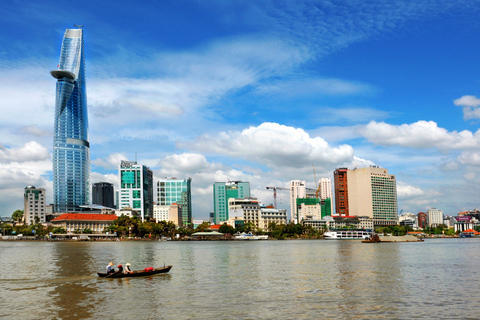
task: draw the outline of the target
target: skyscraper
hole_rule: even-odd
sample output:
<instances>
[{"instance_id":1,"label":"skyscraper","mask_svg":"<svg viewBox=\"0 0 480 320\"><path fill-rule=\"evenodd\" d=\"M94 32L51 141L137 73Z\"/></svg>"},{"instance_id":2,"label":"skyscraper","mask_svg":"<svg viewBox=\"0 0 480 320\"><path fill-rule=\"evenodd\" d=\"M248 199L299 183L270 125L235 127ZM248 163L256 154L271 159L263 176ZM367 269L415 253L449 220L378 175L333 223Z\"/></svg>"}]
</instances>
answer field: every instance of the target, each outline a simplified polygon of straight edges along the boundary
<instances>
[{"instance_id":1,"label":"skyscraper","mask_svg":"<svg viewBox=\"0 0 480 320\"><path fill-rule=\"evenodd\" d=\"M387 169L381 168L377 166L370 166L372 167L354 169L347 172L348 188L348 201L349 215L366 216L373 218L375 226L394 225L398 223L397 200L396 179L394 175L390 175Z\"/></svg>"},{"instance_id":2,"label":"skyscraper","mask_svg":"<svg viewBox=\"0 0 480 320\"><path fill-rule=\"evenodd\" d=\"M114 208L115 207L114 198L114 188L113 184L106 182L97 182L99 183L94 183L92 187L92 204L100 205L106 207L110 208Z\"/></svg>"},{"instance_id":3,"label":"skyscraper","mask_svg":"<svg viewBox=\"0 0 480 320\"><path fill-rule=\"evenodd\" d=\"M192 214L191 191L191 178L181 180L174 178L167 178L157 181L157 204L161 206L170 206L174 204L177 204L179 208L179 220L178 222L180 226L189 226L192 222Z\"/></svg>"},{"instance_id":4,"label":"skyscraper","mask_svg":"<svg viewBox=\"0 0 480 320\"><path fill-rule=\"evenodd\" d=\"M297 180L293 180L291 181L290 182L290 200L291 206L290 208L291 220L297 222L295 223L299 223L300 221L299 217L297 215L297 198L306 198L306 192L305 181Z\"/></svg>"},{"instance_id":5,"label":"skyscraper","mask_svg":"<svg viewBox=\"0 0 480 320\"><path fill-rule=\"evenodd\" d=\"M57 79L54 125L53 158L53 176L54 212L81 211L80 205L90 204L90 154L88 132L88 120L86 94L84 45L82 29L67 29L63 39L58 69L51 71L51 75Z\"/></svg>"},{"instance_id":6,"label":"skyscraper","mask_svg":"<svg viewBox=\"0 0 480 320\"><path fill-rule=\"evenodd\" d=\"M120 194L119 209L128 208L139 212L141 217L142 223L146 219L153 218L153 171L144 165L137 164L137 161L126 161L122 160L119 168L120 188Z\"/></svg>"},{"instance_id":7,"label":"skyscraper","mask_svg":"<svg viewBox=\"0 0 480 320\"><path fill-rule=\"evenodd\" d=\"M214 223L218 224L229 219L228 206L228 199L233 198L250 198L250 186L249 182L235 181L230 181L226 183L224 182L215 182L213 186L214 196Z\"/></svg>"},{"instance_id":8,"label":"skyscraper","mask_svg":"<svg viewBox=\"0 0 480 320\"><path fill-rule=\"evenodd\" d=\"M335 199L335 212L341 216L348 216L349 214L348 188L348 184L347 173L350 170L347 168L337 168L334 172L334 177Z\"/></svg>"}]
</instances>

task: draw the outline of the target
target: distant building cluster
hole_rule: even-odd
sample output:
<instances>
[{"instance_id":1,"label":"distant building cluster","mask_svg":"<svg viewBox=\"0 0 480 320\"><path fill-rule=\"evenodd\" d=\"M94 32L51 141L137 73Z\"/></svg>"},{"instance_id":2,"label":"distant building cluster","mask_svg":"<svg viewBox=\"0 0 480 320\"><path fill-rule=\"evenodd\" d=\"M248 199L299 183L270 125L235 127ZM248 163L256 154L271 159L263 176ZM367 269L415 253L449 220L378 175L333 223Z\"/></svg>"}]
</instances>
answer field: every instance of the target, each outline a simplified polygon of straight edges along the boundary
<instances>
[{"instance_id":1,"label":"distant building cluster","mask_svg":"<svg viewBox=\"0 0 480 320\"><path fill-rule=\"evenodd\" d=\"M203 222L193 219L192 196L192 179L164 178L154 182L152 170L136 161L121 160L118 168L119 190L114 191L114 185L108 182L90 182L90 148L86 94L85 57L83 29L66 29L63 40L58 68L50 73L56 80L56 92L53 151L53 204L46 205L46 189L27 186L24 192L24 210L23 223L28 224L53 222L71 232L86 228L100 233L119 216L137 217L144 221L170 221L180 227L195 227ZM315 178L315 188L307 188L305 180L291 180L287 188L271 186L265 188L273 191L274 205L266 205L252 195L249 181L213 182L213 211L210 215L210 223L217 225L225 223L235 227L250 224L265 231L271 226L298 223L320 230L351 227L364 230L371 230L377 226L405 225L415 229L433 228L443 225L461 232L478 227L480 223L480 211L461 212L457 217L444 215L442 210L434 208L415 214L408 212L398 214L396 177L377 165L364 168L338 168L333 171L333 181L330 177ZM277 208L277 192L289 191L289 208Z\"/></svg>"}]
</instances>

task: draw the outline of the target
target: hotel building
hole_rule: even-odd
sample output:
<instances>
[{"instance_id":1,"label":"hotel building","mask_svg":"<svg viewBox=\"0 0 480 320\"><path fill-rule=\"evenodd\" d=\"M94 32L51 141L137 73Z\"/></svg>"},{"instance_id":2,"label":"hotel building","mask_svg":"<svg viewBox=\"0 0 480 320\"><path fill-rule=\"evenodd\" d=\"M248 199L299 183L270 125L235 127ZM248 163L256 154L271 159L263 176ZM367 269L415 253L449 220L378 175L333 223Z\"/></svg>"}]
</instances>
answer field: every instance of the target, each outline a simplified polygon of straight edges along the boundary
<instances>
[{"instance_id":1,"label":"hotel building","mask_svg":"<svg viewBox=\"0 0 480 320\"><path fill-rule=\"evenodd\" d=\"M394 175L388 174L388 170L377 166L366 167L347 171L348 191L348 207L350 216L364 216L373 218L374 224L383 226L388 225L398 225L397 202L396 179Z\"/></svg>"},{"instance_id":2,"label":"hotel building","mask_svg":"<svg viewBox=\"0 0 480 320\"><path fill-rule=\"evenodd\" d=\"M334 172L335 201L335 211L338 215L343 216L349 216L349 204L348 185L348 181L347 174L349 170L348 168L337 168Z\"/></svg>"}]
</instances>

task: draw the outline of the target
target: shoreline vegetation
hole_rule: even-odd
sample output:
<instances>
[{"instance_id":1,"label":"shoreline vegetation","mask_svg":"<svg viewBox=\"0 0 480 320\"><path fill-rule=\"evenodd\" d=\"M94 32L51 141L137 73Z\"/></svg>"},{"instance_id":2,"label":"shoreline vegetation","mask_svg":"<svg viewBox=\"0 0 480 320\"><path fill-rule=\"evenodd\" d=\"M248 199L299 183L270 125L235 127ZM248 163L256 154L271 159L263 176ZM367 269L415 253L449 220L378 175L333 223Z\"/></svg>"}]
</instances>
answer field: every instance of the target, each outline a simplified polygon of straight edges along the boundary
<instances>
[{"instance_id":1,"label":"shoreline vegetation","mask_svg":"<svg viewBox=\"0 0 480 320\"><path fill-rule=\"evenodd\" d=\"M205 222L194 228L189 226L177 228L172 221L148 222L142 222L137 218L132 218L122 215L100 234L96 234L93 230L87 228L68 233L64 228L56 226L45 226L39 223L28 225L14 225L2 223L0 235L0 239L10 241L14 240L63 241L153 241L165 240L178 241L234 241L234 235L238 232L252 233L256 235L268 235L270 240L301 240L324 239L324 233L326 229L317 230L309 226L291 223L286 225L273 223L269 224L267 230L258 229L253 223L247 223L240 227L235 228L226 224L221 225L218 230L223 236L205 236L197 237L191 235L197 232L212 232L210 222ZM442 224L434 228L428 227L423 229L422 234L415 235L423 238L456 238L460 235L452 229ZM410 226L396 226L375 227L375 233L384 235L403 236L410 232L415 231ZM347 226L340 230L355 230L354 226Z\"/></svg>"}]
</instances>

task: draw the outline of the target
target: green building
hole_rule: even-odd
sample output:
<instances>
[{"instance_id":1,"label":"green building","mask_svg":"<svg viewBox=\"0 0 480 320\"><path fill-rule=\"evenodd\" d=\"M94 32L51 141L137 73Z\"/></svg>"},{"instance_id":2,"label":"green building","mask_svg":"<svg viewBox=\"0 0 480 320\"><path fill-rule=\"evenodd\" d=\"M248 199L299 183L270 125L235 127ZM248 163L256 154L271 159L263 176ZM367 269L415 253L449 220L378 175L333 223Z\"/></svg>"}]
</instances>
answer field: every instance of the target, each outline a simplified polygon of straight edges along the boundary
<instances>
[{"instance_id":1,"label":"green building","mask_svg":"<svg viewBox=\"0 0 480 320\"><path fill-rule=\"evenodd\" d=\"M176 203L179 207L179 226L187 226L192 224L192 212L191 189L191 178L183 180L172 178L167 178L157 181L157 204L163 206L169 206Z\"/></svg>"},{"instance_id":2,"label":"green building","mask_svg":"<svg viewBox=\"0 0 480 320\"><path fill-rule=\"evenodd\" d=\"M331 216L332 214L332 202L331 198L327 198L325 199L320 201L321 207L321 215L322 219L326 216Z\"/></svg>"},{"instance_id":3,"label":"green building","mask_svg":"<svg viewBox=\"0 0 480 320\"><path fill-rule=\"evenodd\" d=\"M215 182L213 186L214 206L214 212L213 219L215 224L219 224L223 221L229 220L228 209L228 198L250 198L250 187L249 182L235 181L230 181L228 182Z\"/></svg>"},{"instance_id":4,"label":"green building","mask_svg":"<svg viewBox=\"0 0 480 320\"><path fill-rule=\"evenodd\" d=\"M137 164L137 162L122 160L119 168L120 182L120 192L119 209L130 208L133 210L138 211L141 217L142 222L153 217L153 172L146 166Z\"/></svg>"}]
</instances>

